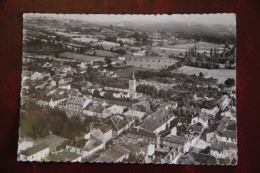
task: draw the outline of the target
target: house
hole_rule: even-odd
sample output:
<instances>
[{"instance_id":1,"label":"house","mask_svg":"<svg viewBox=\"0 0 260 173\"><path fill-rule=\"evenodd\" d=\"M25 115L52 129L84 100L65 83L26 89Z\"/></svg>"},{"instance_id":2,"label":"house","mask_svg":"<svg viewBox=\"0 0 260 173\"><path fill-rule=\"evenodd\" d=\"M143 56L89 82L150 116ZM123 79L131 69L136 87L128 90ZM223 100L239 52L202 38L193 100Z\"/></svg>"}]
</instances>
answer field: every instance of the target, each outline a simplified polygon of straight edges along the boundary
<instances>
[{"instance_id":1,"label":"house","mask_svg":"<svg viewBox=\"0 0 260 173\"><path fill-rule=\"evenodd\" d=\"M229 119L235 121L237 121L236 116L236 111L231 108L229 110L221 113L222 118L224 116Z\"/></svg>"},{"instance_id":2,"label":"house","mask_svg":"<svg viewBox=\"0 0 260 173\"><path fill-rule=\"evenodd\" d=\"M177 148L172 148L163 158L164 163L171 164L178 164L181 158L182 154L183 155L180 151L179 152Z\"/></svg>"},{"instance_id":3,"label":"house","mask_svg":"<svg viewBox=\"0 0 260 173\"><path fill-rule=\"evenodd\" d=\"M237 143L237 132L233 130L226 130L228 129L224 130L222 134L222 138L221 141L231 143Z\"/></svg>"},{"instance_id":4,"label":"house","mask_svg":"<svg viewBox=\"0 0 260 173\"><path fill-rule=\"evenodd\" d=\"M103 113L102 113L106 105L107 104L96 102L98 101L93 101L89 103L83 110L83 114L89 116L94 116L103 117Z\"/></svg>"},{"instance_id":5,"label":"house","mask_svg":"<svg viewBox=\"0 0 260 173\"><path fill-rule=\"evenodd\" d=\"M103 137L101 139L103 143L105 143L110 140L111 140L113 136L112 133L112 128L109 126L105 124L100 124L93 122L90 125L90 134L94 136L99 136Z\"/></svg>"},{"instance_id":6,"label":"house","mask_svg":"<svg viewBox=\"0 0 260 173\"><path fill-rule=\"evenodd\" d=\"M130 157L128 158L134 158L134 161L138 155L142 152L142 150L138 145L133 143L134 142L129 141L128 142L121 144L120 145L120 146L129 151L130 151L130 155L129 155ZM131 160L128 161L131 162Z\"/></svg>"},{"instance_id":7,"label":"house","mask_svg":"<svg viewBox=\"0 0 260 173\"><path fill-rule=\"evenodd\" d=\"M191 121L191 125L201 124L204 128L208 128L209 124L209 120L207 114L205 113L200 113L199 116L193 117Z\"/></svg>"},{"instance_id":8,"label":"house","mask_svg":"<svg viewBox=\"0 0 260 173\"><path fill-rule=\"evenodd\" d=\"M31 75L31 79L32 81L39 80L43 79L45 76L50 77L50 73L44 73L46 72L43 73L35 72Z\"/></svg>"},{"instance_id":9,"label":"house","mask_svg":"<svg viewBox=\"0 0 260 173\"><path fill-rule=\"evenodd\" d=\"M53 155L48 159L49 161L60 162L81 162L82 158L81 155L73 152L66 151L62 151Z\"/></svg>"},{"instance_id":10,"label":"house","mask_svg":"<svg viewBox=\"0 0 260 173\"><path fill-rule=\"evenodd\" d=\"M125 160L129 158L130 152L130 151L126 149L119 145L117 145L107 150L103 153L98 158L93 161L95 162L108 163L115 162L113 163L122 162Z\"/></svg>"},{"instance_id":11,"label":"house","mask_svg":"<svg viewBox=\"0 0 260 173\"><path fill-rule=\"evenodd\" d=\"M23 70L21 75L22 77L22 81L29 79L31 79L31 71L27 71Z\"/></svg>"},{"instance_id":12,"label":"house","mask_svg":"<svg viewBox=\"0 0 260 173\"><path fill-rule=\"evenodd\" d=\"M135 118L142 119L143 117L146 113L144 112L142 112L134 110L130 110L124 113L125 116L130 116Z\"/></svg>"},{"instance_id":13,"label":"house","mask_svg":"<svg viewBox=\"0 0 260 173\"><path fill-rule=\"evenodd\" d=\"M105 144L97 138L101 138L100 137L100 136L95 137L92 135L91 134L90 139L84 139L72 141L67 142L66 147L67 150L71 152L74 152L82 156L83 159L91 156L97 152L98 151L104 148Z\"/></svg>"},{"instance_id":14,"label":"house","mask_svg":"<svg viewBox=\"0 0 260 173\"><path fill-rule=\"evenodd\" d=\"M49 156L49 146L45 143L41 143L41 144L31 147L30 147L25 150L21 151L19 156L19 160L24 161L41 161L45 159Z\"/></svg>"},{"instance_id":15,"label":"house","mask_svg":"<svg viewBox=\"0 0 260 173\"><path fill-rule=\"evenodd\" d=\"M227 142L232 143L236 143L237 141L236 134L236 124L234 121L230 120L225 117L224 117L219 121L218 121L213 125L212 126L206 133L206 142L211 142L214 140Z\"/></svg>"},{"instance_id":16,"label":"house","mask_svg":"<svg viewBox=\"0 0 260 173\"><path fill-rule=\"evenodd\" d=\"M189 134L194 135L200 135L204 128L203 126L199 126L194 124L193 125L189 124L188 126L187 124L186 131L190 132L189 133Z\"/></svg>"},{"instance_id":17,"label":"house","mask_svg":"<svg viewBox=\"0 0 260 173\"><path fill-rule=\"evenodd\" d=\"M206 113L208 117L208 119L215 119L217 114L217 112L218 114L220 110L217 106L215 107L211 110L210 110L203 108L201 110L202 113Z\"/></svg>"},{"instance_id":18,"label":"house","mask_svg":"<svg viewBox=\"0 0 260 173\"><path fill-rule=\"evenodd\" d=\"M126 57L118 57L118 60L126 60Z\"/></svg>"},{"instance_id":19,"label":"house","mask_svg":"<svg viewBox=\"0 0 260 173\"><path fill-rule=\"evenodd\" d=\"M187 164L192 165L190 164L201 165L216 165L217 163L217 161L215 157L207 154L193 152L189 152L188 154L182 157L180 164Z\"/></svg>"},{"instance_id":20,"label":"house","mask_svg":"<svg viewBox=\"0 0 260 173\"><path fill-rule=\"evenodd\" d=\"M227 107L229 105L230 101L229 97L227 95L223 95L221 98L216 101L216 105L220 107L221 110L224 110L226 106Z\"/></svg>"},{"instance_id":21,"label":"house","mask_svg":"<svg viewBox=\"0 0 260 173\"><path fill-rule=\"evenodd\" d=\"M237 145L232 143L228 143L219 141L214 141L216 142L212 142L210 148L210 155L213 156L218 159L230 158L231 159L236 158L237 160Z\"/></svg>"},{"instance_id":22,"label":"house","mask_svg":"<svg viewBox=\"0 0 260 173\"><path fill-rule=\"evenodd\" d=\"M172 135L169 137L161 138L159 142L159 147L162 148L168 149L173 148L178 148L180 152L184 153L189 151L191 143L190 144L190 139L186 137L182 136L178 136Z\"/></svg>"},{"instance_id":23,"label":"house","mask_svg":"<svg viewBox=\"0 0 260 173\"><path fill-rule=\"evenodd\" d=\"M34 88L36 89L38 88L41 89L51 89L55 87L56 87L56 81L51 77L47 77L49 78L45 81L40 81L36 83L38 85Z\"/></svg>"},{"instance_id":24,"label":"house","mask_svg":"<svg viewBox=\"0 0 260 173\"><path fill-rule=\"evenodd\" d=\"M134 106L131 106L137 110L141 110L139 111L145 112L149 110L150 110L150 105L149 101L143 100L141 101L140 101L132 105Z\"/></svg>"},{"instance_id":25,"label":"house","mask_svg":"<svg viewBox=\"0 0 260 173\"><path fill-rule=\"evenodd\" d=\"M115 116L110 118L104 122L103 123L103 124L107 124L107 125L112 127L113 133L113 138L119 135L124 131L130 128L130 127L134 122L134 120L131 121L125 120L124 119L117 116Z\"/></svg>"},{"instance_id":26,"label":"house","mask_svg":"<svg viewBox=\"0 0 260 173\"><path fill-rule=\"evenodd\" d=\"M123 106L113 105L107 108L102 111L103 115L103 117L107 117L113 114L122 114L124 110L125 109L127 108Z\"/></svg>"},{"instance_id":27,"label":"house","mask_svg":"<svg viewBox=\"0 0 260 173\"><path fill-rule=\"evenodd\" d=\"M68 99L66 97L66 96L62 94L60 95L56 93L49 95L46 100L47 101L49 106L52 108L56 107L59 103L63 102Z\"/></svg>"},{"instance_id":28,"label":"house","mask_svg":"<svg viewBox=\"0 0 260 173\"><path fill-rule=\"evenodd\" d=\"M222 137L222 134L226 127L226 124L223 122L220 122L213 124L206 133L206 142L210 143L214 140L216 139L220 141L221 141Z\"/></svg>"},{"instance_id":29,"label":"house","mask_svg":"<svg viewBox=\"0 0 260 173\"><path fill-rule=\"evenodd\" d=\"M67 77L69 78L61 78L58 82L59 85L64 84L68 84L72 82L73 80L73 78L71 77Z\"/></svg>"},{"instance_id":30,"label":"house","mask_svg":"<svg viewBox=\"0 0 260 173\"><path fill-rule=\"evenodd\" d=\"M93 100L84 97L82 96L74 96L76 97L72 97L68 99L67 106L66 106L69 113L69 114L74 115L78 115L82 116L83 114L83 109Z\"/></svg>"},{"instance_id":31,"label":"house","mask_svg":"<svg viewBox=\"0 0 260 173\"><path fill-rule=\"evenodd\" d=\"M158 134L159 132L163 131L169 127L170 126L170 122L174 119L175 119L175 115L173 114L172 110L167 107L163 108L162 108L153 113L149 116L147 117L143 120L144 122L140 127L148 131L153 132Z\"/></svg>"},{"instance_id":32,"label":"house","mask_svg":"<svg viewBox=\"0 0 260 173\"><path fill-rule=\"evenodd\" d=\"M17 153L21 153L19 152L24 151L28 148L31 148L33 146L34 142L23 140L20 144L19 142Z\"/></svg>"},{"instance_id":33,"label":"house","mask_svg":"<svg viewBox=\"0 0 260 173\"><path fill-rule=\"evenodd\" d=\"M142 140L155 145L157 146L159 138L158 138L157 134L156 134L152 132L147 131L139 127L133 127L135 128L131 128L126 132L126 136L129 138L131 138L137 140Z\"/></svg>"},{"instance_id":34,"label":"house","mask_svg":"<svg viewBox=\"0 0 260 173\"><path fill-rule=\"evenodd\" d=\"M60 89L66 90L70 90L71 89L71 85L69 84L67 84L63 83L65 84L61 84L57 87Z\"/></svg>"}]
</instances>

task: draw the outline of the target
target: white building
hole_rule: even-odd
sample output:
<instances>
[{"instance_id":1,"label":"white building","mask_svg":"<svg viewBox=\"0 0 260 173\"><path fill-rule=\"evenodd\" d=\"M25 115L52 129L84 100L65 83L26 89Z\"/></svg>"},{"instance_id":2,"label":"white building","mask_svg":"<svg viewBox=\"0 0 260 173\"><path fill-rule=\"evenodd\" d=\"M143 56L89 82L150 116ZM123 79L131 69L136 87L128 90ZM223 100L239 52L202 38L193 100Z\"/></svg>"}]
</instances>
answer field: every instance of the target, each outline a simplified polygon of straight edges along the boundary
<instances>
[{"instance_id":1,"label":"white building","mask_svg":"<svg viewBox=\"0 0 260 173\"><path fill-rule=\"evenodd\" d=\"M41 144L28 148L20 153L19 160L24 161L41 161L45 159L49 156L49 146L45 143L41 143Z\"/></svg>"}]
</instances>

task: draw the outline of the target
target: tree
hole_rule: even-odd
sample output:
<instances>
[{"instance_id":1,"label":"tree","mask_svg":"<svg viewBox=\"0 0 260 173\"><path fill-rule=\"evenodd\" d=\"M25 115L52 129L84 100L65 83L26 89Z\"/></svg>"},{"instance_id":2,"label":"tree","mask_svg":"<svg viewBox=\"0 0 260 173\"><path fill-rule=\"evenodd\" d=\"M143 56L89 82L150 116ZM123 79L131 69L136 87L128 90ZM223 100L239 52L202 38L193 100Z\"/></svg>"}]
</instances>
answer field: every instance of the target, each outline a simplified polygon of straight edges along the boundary
<instances>
[{"instance_id":1,"label":"tree","mask_svg":"<svg viewBox=\"0 0 260 173\"><path fill-rule=\"evenodd\" d=\"M235 80L232 78L228 78L224 83L226 84L224 85L230 86L234 86L235 84Z\"/></svg>"},{"instance_id":2,"label":"tree","mask_svg":"<svg viewBox=\"0 0 260 173\"><path fill-rule=\"evenodd\" d=\"M120 47L123 47L124 45L123 41L121 40L118 41L118 42L120 45Z\"/></svg>"},{"instance_id":3,"label":"tree","mask_svg":"<svg viewBox=\"0 0 260 173\"><path fill-rule=\"evenodd\" d=\"M93 96L93 97L100 98L101 96L100 95L100 91L96 89L95 91L94 89Z\"/></svg>"},{"instance_id":4,"label":"tree","mask_svg":"<svg viewBox=\"0 0 260 173\"><path fill-rule=\"evenodd\" d=\"M204 76L204 75L201 71L199 74L200 79L201 78L205 77Z\"/></svg>"},{"instance_id":5,"label":"tree","mask_svg":"<svg viewBox=\"0 0 260 173\"><path fill-rule=\"evenodd\" d=\"M113 93L109 92L107 92L104 94L104 98L110 100L111 100L115 97L113 97Z\"/></svg>"},{"instance_id":6,"label":"tree","mask_svg":"<svg viewBox=\"0 0 260 173\"><path fill-rule=\"evenodd\" d=\"M105 57L105 60L107 64L111 64L112 62L111 58L107 57Z\"/></svg>"}]
</instances>

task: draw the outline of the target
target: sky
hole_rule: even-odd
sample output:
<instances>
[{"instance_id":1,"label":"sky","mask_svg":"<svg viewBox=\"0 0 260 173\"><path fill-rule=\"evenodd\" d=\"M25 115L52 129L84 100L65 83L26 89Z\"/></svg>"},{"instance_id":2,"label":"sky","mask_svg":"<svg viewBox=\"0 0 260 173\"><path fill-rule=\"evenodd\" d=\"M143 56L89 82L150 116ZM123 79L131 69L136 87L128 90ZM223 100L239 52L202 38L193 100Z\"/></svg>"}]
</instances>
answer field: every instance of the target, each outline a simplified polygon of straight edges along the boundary
<instances>
[{"instance_id":1,"label":"sky","mask_svg":"<svg viewBox=\"0 0 260 173\"><path fill-rule=\"evenodd\" d=\"M182 14L164 15L121 15L93 14L43 14L37 13L33 15L40 16L59 18L75 19L86 20L103 22L112 22L133 21L141 20L160 21L167 21L171 20L175 21L192 22L200 23L217 24L225 24L236 25L236 15L233 13L229 13L219 14L221 13L213 14L188 14L180 15Z\"/></svg>"}]
</instances>

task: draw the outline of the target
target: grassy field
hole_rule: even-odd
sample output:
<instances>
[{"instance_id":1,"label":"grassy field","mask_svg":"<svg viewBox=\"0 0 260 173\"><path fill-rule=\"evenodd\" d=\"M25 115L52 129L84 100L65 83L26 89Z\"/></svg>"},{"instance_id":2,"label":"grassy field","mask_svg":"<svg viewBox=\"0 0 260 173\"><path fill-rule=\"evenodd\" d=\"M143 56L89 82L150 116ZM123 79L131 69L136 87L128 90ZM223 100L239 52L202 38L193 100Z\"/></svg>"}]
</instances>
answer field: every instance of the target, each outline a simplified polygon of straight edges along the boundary
<instances>
[{"instance_id":1,"label":"grassy field","mask_svg":"<svg viewBox=\"0 0 260 173\"><path fill-rule=\"evenodd\" d=\"M77 36L82 37L86 37L86 35L75 34L69 33L59 32L55 32L56 34L61 35L68 37L79 37Z\"/></svg>"},{"instance_id":2,"label":"grassy field","mask_svg":"<svg viewBox=\"0 0 260 173\"><path fill-rule=\"evenodd\" d=\"M156 56L157 57L151 56L152 57L144 56L129 56L131 57L127 57L127 65L132 65L136 67L144 67L150 69L159 69L166 68L170 65L172 65L179 61L178 60L166 57L167 58L164 58ZM128 59L131 58L131 60Z\"/></svg>"},{"instance_id":3,"label":"grassy field","mask_svg":"<svg viewBox=\"0 0 260 173\"><path fill-rule=\"evenodd\" d=\"M115 73L120 76L123 77L130 77L134 69L135 75L139 70L144 71L160 71L157 69L146 68L136 67L127 67L129 68L119 69L114 71L114 73Z\"/></svg>"},{"instance_id":4,"label":"grassy field","mask_svg":"<svg viewBox=\"0 0 260 173\"><path fill-rule=\"evenodd\" d=\"M105 56L103 57L108 56L115 56L118 54L104 50L90 50L85 52L84 53L84 54L89 55L93 55L94 52L96 52L96 55L99 56Z\"/></svg>"},{"instance_id":5,"label":"grassy field","mask_svg":"<svg viewBox=\"0 0 260 173\"><path fill-rule=\"evenodd\" d=\"M103 44L101 45L105 48L110 48L120 46L118 43L116 43L105 41L100 41L102 42L98 42L91 44L94 46Z\"/></svg>"},{"instance_id":6,"label":"grassy field","mask_svg":"<svg viewBox=\"0 0 260 173\"><path fill-rule=\"evenodd\" d=\"M194 67L184 66L179 68L178 67L178 71L174 70L171 72L178 73L182 73L190 75L194 74L199 75L200 72L202 72L206 78L211 78L209 77L217 78L218 80L218 82L223 83L229 78L233 78L236 79L236 70L230 69L207 69Z\"/></svg>"},{"instance_id":7,"label":"grassy field","mask_svg":"<svg viewBox=\"0 0 260 173\"><path fill-rule=\"evenodd\" d=\"M191 48L195 45L198 47L198 51L202 53L205 52L209 53L211 48L218 48L221 53L223 51L223 47L224 45L215 44L211 43L202 42L198 42L198 43L181 44L175 45L167 45L160 47L160 49L158 50L173 51L176 53L185 53L185 51Z\"/></svg>"},{"instance_id":8,"label":"grassy field","mask_svg":"<svg viewBox=\"0 0 260 173\"><path fill-rule=\"evenodd\" d=\"M87 43L90 43L91 41L95 42L99 41L97 39L93 38L82 37L80 38L72 38L72 40L79 41Z\"/></svg>"},{"instance_id":9,"label":"grassy field","mask_svg":"<svg viewBox=\"0 0 260 173\"><path fill-rule=\"evenodd\" d=\"M92 56L81 54L79 54L71 52L66 52L59 54L60 57L64 57L71 58L78 60L89 61L103 61L104 59L104 57Z\"/></svg>"}]
</instances>

